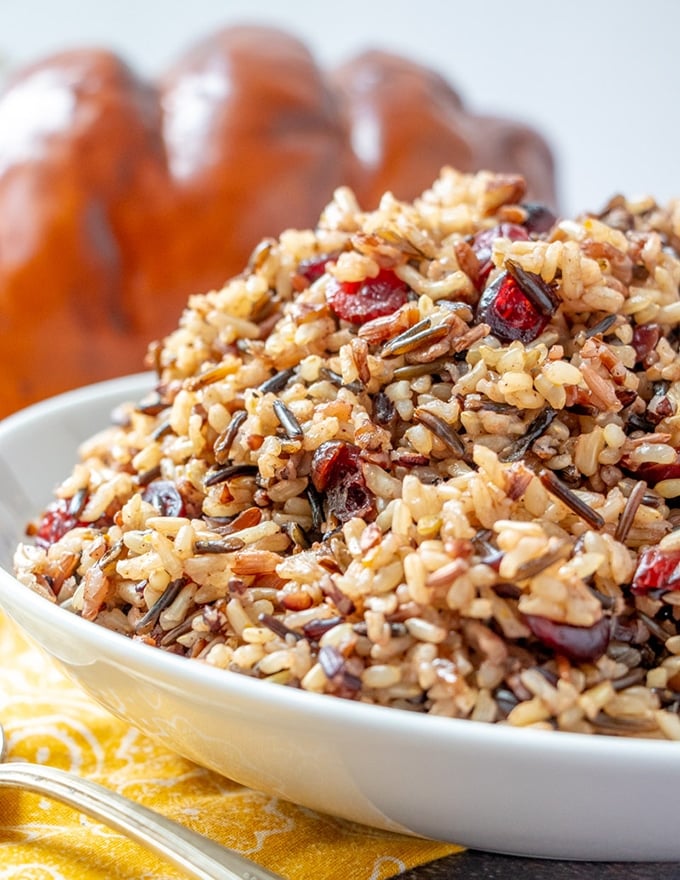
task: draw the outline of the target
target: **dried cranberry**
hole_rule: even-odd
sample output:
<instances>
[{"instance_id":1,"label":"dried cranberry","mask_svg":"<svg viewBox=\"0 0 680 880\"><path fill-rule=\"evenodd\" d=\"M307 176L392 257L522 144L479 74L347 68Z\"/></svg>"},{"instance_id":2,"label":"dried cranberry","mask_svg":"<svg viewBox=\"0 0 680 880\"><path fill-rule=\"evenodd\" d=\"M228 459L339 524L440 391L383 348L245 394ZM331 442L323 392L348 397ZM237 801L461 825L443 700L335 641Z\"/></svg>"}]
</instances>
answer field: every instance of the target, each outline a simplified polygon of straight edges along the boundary
<instances>
[{"instance_id":1,"label":"dried cranberry","mask_svg":"<svg viewBox=\"0 0 680 880\"><path fill-rule=\"evenodd\" d=\"M162 516L181 516L185 514L184 502L182 497L174 483L168 480L155 480L147 485L142 495L143 500L153 505Z\"/></svg>"},{"instance_id":2,"label":"dried cranberry","mask_svg":"<svg viewBox=\"0 0 680 880\"><path fill-rule=\"evenodd\" d=\"M657 548L650 547L640 553L636 570L633 577L631 588L634 594L643 594L650 590L660 589L674 591L680 589L680 550L665 552Z\"/></svg>"},{"instance_id":3,"label":"dried cranberry","mask_svg":"<svg viewBox=\"0 0 680 880\"><path fill-rule=\"evenodd\" d=\"M478 320L488 324L492 333L504 342L518 340L524 343L531 342L541 334L547 325L549 317L534 304L515 278L508 272L503 272L484 292L478 305L477 316Z\"/></svg>"},{"instance_id":4,"label":"dried cranberry","mask_svg":"<svg viewBox=\"0 0 680 880\"><path fill-rule=\"evenodd\" d=\"M355 282L342 282L330 278L327 289L327 300L334 313L340 318L354 324L362 324L367 321L392 314L406 302L410 288L392 270L382 269L375 278L368 278Z\"/></svg>"},{"instance_id":5,"label":"dried cranberry","mask_svg":"<svg viewBox=\"0 0 680 880\"><path fill-rule=\"evenodd\" d=\"M337 481L341 474L342 470L348 467L354 468L358 466L359 451L357 447L342 441L331 440L320 445L314 452L311 465L311 476L313 484L318 492L324 492Z\"/></svg>"},{"instance_id":6,"label":"dried cranberry","mask_svg":"<svg viewBox=\"0 0 680 880\"><path fill-rule=\"evenodd\" d=\"M479 263L479 271L475 282L478 290L482 290L494 266L492 259L492 250L494 241L500 237L508 238L512 241L529 240L529 234L525 228L516 224L503 223L489 229L483 230L475 235L470 243Z\"/></svg>"},{"instance_id":7,"label":"dried cranberry","mask_svg":"<svg viewBox=\"0 0 680 880\"><path fill-rule=\"evenodd\" d=\"M622 460L623 466L628 470L634 473L637 478L645 480L648 484L653 485L663 480L676 479L680 478L680 455L676 455L676 460L668 464L652 463L654 462L631 463L626 455Z\"/></svg>"},{"instance_id":8,"label":"dried cranberry","mask_svg":"<svg viewBox=\"0 0 680 880\"><path fill-rule=\"evenodd\" d=\"M311 284L320 278L325 272L326 266L329 261L336 259L337 254L327 254L301 261L297 269L297 273L306 279Z\"/></svg>"},{"instance_id":9,"label":"dried cranberry","mask_svg":"<svg viewBox=\"0 0 680 880\"><path fill-rule=\"evenodd\" d=\"M329 512L335 515L339 522L343 523L355 517L365 518L371 518L375 511L375 500L373 494L367 487L361 472L347 473L327 494L328 508Z\"/></svg>"},{"instance_id":10,"label":"dried cranberry","mask_svg":"<svg viewBox=\"0 0 680 880\"><path fill-rule=\"evenodd\" d=\"M46 549L61 538L78 524L78 519L71 511L70 501L66 499L59 499L48 506L39 523L35 538L36 544Z\"/></svg>"},{"instance_id":11,"label":"dried cranberry","mask_svg":"<svg viewBox=\"0 0 680 880\"><path fill-rule=\"evenodd\" d=\"M610 639L611 624L609 618L604 617L590 627L582 627L553 621L547 618L536 615L525 615L525 620L534 636L540 641L557 652L577 662L583 661L587 662L596 660L605 653Z\"/></svg>"},{"instance_id":12,"label":"dried cranberry","mask_svg":"<svg viewBox=\"0 0 680 880\"><path fill-rule=\"evenodd\" d=\"M540 235L549 232L556 222L557 218L553 212L545 205L538 203L524 203L522 206L528 214L523 224L524 228L530 233L536 235Z\"/></svg>"},{"instance_id":13,"label":"dried cranberry","mask_svg":"<svg viewBox=\"0 0 680 880\"><path fill-rule=\"evenodd\" d=\"M661 327L655 323L649 323L636 326L633 333L632 345L636 353L637 362L642 364L649 355L655 349L661 335Z\"/></svg>"},{"instance_id":14,"label":"dried cranberry","mask_svg":"<svg viewBox=\"0 0 680 880\"><path fill-rule=\"evenodd\" d=\"M374 513L375 501L373 494L366 485L361 466L360 451L355 445L340 441L327 441L316 450L312 459L311 472L312 481L317 491L324 494L328 513L334 515L342 524L354 517L366 517Z\"/></svg>"}]
</instances>

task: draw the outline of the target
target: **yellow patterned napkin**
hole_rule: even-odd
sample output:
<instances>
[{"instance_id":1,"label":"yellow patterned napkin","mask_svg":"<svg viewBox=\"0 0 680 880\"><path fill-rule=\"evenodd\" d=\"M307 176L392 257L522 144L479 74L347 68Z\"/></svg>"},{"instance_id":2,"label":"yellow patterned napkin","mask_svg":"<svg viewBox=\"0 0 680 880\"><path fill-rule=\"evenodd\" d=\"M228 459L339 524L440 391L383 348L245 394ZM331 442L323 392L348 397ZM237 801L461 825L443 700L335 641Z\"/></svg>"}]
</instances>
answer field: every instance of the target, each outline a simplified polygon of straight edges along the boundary
<instances>
[{"instance_id":1,"label":"yellow patterned napkin","mask_svg":"<svg viewBox=\"0 0 680 880\"><path fill-rule=\"evenodd\" d=\"M291 880L334 880L385 880L406 869L456 851L456 847L373 830L305 809L244 787L181 758L107 712L71 683L41 651L31 646L0 611L0 717L9 740L9 756L57 766L99 782L238 851ZM158 880L182 877L162 859L70 808L34 794L0 788L0 880Z\"/></svg>"}]
</instances>

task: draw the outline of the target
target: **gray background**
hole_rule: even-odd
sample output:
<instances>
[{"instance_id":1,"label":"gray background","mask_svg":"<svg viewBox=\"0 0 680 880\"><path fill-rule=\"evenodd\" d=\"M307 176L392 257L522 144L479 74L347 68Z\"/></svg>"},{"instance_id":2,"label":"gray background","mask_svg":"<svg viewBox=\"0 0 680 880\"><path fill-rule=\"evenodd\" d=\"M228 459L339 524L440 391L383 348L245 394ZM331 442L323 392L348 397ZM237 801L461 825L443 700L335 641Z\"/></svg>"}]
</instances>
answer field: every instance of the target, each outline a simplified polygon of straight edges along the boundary
<instances>
[{"instance_id":1,"label":"gray background","mask_svg":"<svg viewBox=\"0 0 680 880\"><path fill-rule=\"evenodd\" d=\"M651 194L661 201L680 195L680 175L678 171L680 59L680 4L670 0L571 0L562 3L534 0L342 0L338 5L318 0L122 0L113 3L89 0L0 0L0 56L2 73L59 48L96 44L115 48L144 73L158 72L194 41L222 24L260 21L280 25L304 39L324 66L339 63L364 47L390 48L439 69L462 94L467 104L477 111L510 115L539 127L551 142L560 162L560 201L567 212L599 208L617 191L633 196Z\"/></svg>"}]
</instances>

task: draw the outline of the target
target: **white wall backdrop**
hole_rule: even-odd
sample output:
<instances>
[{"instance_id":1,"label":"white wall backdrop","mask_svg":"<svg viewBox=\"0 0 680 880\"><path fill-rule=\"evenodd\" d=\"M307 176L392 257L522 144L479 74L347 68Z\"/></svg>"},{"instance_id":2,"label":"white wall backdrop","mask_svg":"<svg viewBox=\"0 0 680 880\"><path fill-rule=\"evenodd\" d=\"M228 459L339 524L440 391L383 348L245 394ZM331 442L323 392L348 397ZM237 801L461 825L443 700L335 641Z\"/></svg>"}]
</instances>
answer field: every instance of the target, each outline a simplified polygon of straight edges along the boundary
<instances>
[{"instance_id":1,"label":"white wall backdrop","mask_svg":"<svg viewBox=\"0 0 680 880\"><path fill-rule=\"evenodd\" d=\"M322 64L334 65L363 48L378 47L396 51L439 69L462 94L467 104L478 111L509 115L537 126L551 142L559 160L561 204L566 211L599 208L615 191L635 195L651 193L661 201L680 194L680 4L672 0L571 0L559 3L542 0L343 0L335 5L321 0L37 0L0 0L0 56L3 72L58 49L95 44L115 48L144 73L159 71L195 40L222 25L254 21L280 25L305 40Z\"/></svg>"}]
</instances>

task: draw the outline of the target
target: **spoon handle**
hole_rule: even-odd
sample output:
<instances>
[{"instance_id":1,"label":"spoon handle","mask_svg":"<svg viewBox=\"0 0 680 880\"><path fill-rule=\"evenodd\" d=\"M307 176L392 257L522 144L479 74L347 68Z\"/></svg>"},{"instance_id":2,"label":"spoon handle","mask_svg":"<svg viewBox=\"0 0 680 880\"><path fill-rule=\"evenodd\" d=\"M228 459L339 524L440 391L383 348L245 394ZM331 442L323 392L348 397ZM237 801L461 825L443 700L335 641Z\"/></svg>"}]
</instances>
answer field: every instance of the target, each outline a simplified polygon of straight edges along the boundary
<instances>
[{"instance_id":1,"label":"spoon handle","mask_svg":"<svg viewBox=\"0 0 680 880\"><path fill-rule=\"evenodd\" d=\"M200 834L110 790L89 780L56 768L19 761L0 765L0 787L18 788L45 795L66 804L124 834L159 854L197 880L284 880L280 875L275 874Z\"/></svg>"}]
</instances>

